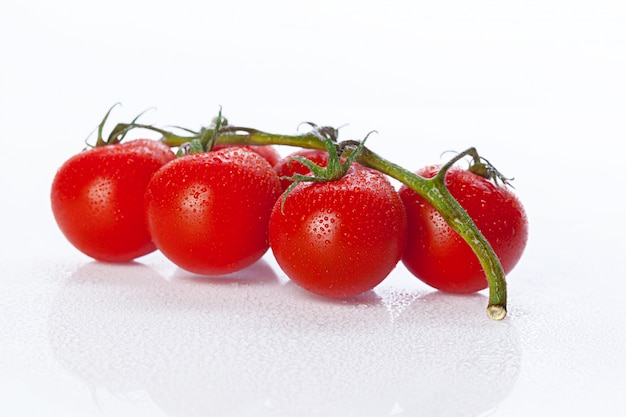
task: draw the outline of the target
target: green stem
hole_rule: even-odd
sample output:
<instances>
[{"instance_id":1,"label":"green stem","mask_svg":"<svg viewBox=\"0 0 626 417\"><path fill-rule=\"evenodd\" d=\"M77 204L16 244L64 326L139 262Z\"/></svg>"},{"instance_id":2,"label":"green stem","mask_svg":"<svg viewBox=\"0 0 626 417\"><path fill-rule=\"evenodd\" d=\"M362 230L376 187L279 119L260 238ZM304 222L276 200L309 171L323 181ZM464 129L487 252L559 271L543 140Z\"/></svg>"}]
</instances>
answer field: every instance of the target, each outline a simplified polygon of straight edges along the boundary
<instances>
[{"instance_id":1,"label":"green stem","mask_svg":"<svg viewBox=\"0 0 626 417\"><path fill-rule=\"evenodd\" d=\"M451 194L445 185L445 172L456 162L465 156L479 157L474 147L458 155L442 167L440 171L435 177L427 179L405 169L381 157L365 146L355 160L361 164L377 170L401 182L419 194L439 212L451 228L465 240L477 256L485 272L489 287L489 300L486 312L491 319L502 320L506 317L507 288L505 274L500 262L492 247L465 210ZM266 133L255 129L225 126L217 137L217 144L242 145L283 145L325 150L325 142L320 136L313 133L297 135L283 135ZM197 137L183 137L149 126L134 125L154 130L163 134L163 142L170 146L179 146ZM343 156L348 156L354 151L354 147L345 147Z\"/></svg>"},{"instance_id":2,"label":"green stem","mask_svg":"<svg viewBox=\"0 0 626 417\"><path fill-rule=\"evenodd\" d=\"M475 149L471 148L460 154L441 168L438 174L433 178L427 179L419 176L381 157L365 148L356 160L360 163L380 171L398 180L415 191L431 204L442 216L450 227L455 231L468 243L478 258L485 272L489 287L489 300L487 311L488 316L495 320L503 320L506 315L507 289L505 274L501 264L492 247L465 210L452 195L445 185L445 173L455 162L464 156L476 154Z\"/></svg>"},{"instance_id":3,"label":"green stem","mask_svg":"<svg viewBox=\"0 0 626 417\"><path fill-rule=\"evenodd\" d=\"M222 144L268 145L283 145L314 149L326 150L325 143L321 138L314 134L310 133L299 135L288 135L272 134L252 129L245 129L245 133L242 129L238 129L233 133L229 133L221 134L218 138L218 143Z\"/></svg>"}]
</instances>

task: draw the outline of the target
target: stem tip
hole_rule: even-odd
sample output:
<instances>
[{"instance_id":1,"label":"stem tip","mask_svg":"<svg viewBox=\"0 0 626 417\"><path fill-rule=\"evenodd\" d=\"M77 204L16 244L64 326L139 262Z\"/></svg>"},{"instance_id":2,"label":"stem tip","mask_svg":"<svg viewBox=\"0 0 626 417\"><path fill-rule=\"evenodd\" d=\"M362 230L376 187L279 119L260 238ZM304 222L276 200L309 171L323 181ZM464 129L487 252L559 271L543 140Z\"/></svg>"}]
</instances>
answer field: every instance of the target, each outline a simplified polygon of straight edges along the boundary
<instances>
[{"instance_id":1,"label":"stem tip","mask_svg":"<svg viewBox=\"0 0 626 417\"><path fill-rule=\"evenodd\" d=\"M493 320L501 320L505 318L507 314L506 307L501 305L489 305L487 308L487 315Z\"/></svg>"}]
</instances>

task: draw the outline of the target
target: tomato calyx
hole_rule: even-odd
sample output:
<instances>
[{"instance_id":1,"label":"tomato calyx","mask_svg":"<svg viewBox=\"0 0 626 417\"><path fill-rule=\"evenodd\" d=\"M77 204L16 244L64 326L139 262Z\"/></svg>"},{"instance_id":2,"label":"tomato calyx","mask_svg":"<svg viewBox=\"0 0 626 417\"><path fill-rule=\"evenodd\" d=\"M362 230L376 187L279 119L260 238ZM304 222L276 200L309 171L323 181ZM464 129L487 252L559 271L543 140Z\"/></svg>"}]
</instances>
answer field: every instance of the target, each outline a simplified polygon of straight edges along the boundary
<instances>
[{"instance_id":1,"label":"tomato calyx","mask_svg":"<svg viewBox=\"0 0 626 417\"><path fill-rule=\"evenodd\" d=\"M122 103L116 103L107 111L97 128L97 137L95 145L90 145L86 142L88 147L92 148L118 144L122 142L128 132L134 128L137 124L137 120L150 109L146 109L134 118L131 122L126 124L118 123L110 133L108 138L104 139L103 135L104 127L113 109Z\"/></svg>"},{"instance_id":2,"label":"tomato calyx","mask_svg":"<svg viewBox=\"0 0 626 417\"><path fill-rule=\"evenodd\" d=\"M192 134L189 141L181 145L178 150L176 156L178 157L212 151L217 143L217 140L223 128L228 126L228 120L222 116L222 111L221 106L217 117L214 117L209 127L202 127L198 133L191 130L183 128L179 128ZM164 137L171 135L171 133L162 131Z\"/></svg>"},{"instance_id":3,"label":"tomato calyx","mask_svg":"<svg viewBox=\"0 0 626 417\"><path fill-rule=\"evenodd\" d=\"M319 135L320 139L324 141L325 148L328 153L328 160L325 167L318 165L314 162L302 156L293 156L294 160L306 166L311 171L312 175L306 175L297 173L292 176L284 176L280 179L292 181L292 183L283 194L281 204L281 212L284 213L284 206L286 199L293 189L299 184L303 182L330 182L339 180L344 177L354 162L364 149L365 143L371 132L362 141L350 140L337 143L337 129L326 127L319 129L314 124L307 123L315 127L314 134ZM342 156L349 148L349 155L342 161Z\"/></svg>"},{"instance_id":4,"label":"tomato calyx","mask_svg":"<svg viewBox=\"0 0 626 417\"><path fill-rule=\"evenodd\" d=\"M476 149L472 147L459 154L442 167L443 176L447 170L460 159L466 156L470 156L472 158L468 170L473 173L481 177L491 181L496 185L500 187L508 186L514 188L511 182L515 178L509 178L505 176L487 159L479 155Z\"/></svg>"}]
</instances>

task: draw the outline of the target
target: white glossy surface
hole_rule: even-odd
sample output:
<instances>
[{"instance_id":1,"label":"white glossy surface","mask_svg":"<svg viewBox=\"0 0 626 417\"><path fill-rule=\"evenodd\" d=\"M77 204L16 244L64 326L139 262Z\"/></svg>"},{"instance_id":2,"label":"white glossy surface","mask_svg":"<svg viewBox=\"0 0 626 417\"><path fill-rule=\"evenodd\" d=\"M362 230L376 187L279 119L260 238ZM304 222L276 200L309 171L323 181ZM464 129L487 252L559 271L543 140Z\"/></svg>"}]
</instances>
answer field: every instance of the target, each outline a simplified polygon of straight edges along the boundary
<instances>
[{"instance_id":1,"label":"white glossy surface","mask_svg":"<svg viewBox=\"0 0 626 417\"><path fill-rule=\"evenodd\" d=\"M626 406L623 394L626 371L624 232L623 165L626 131L626 12L619 2L540 1L517 6L488 2L413 2L411 6L362 2L258 2L234 1L222 5L182 0L175 2L111 2L90 6L69 2L3 2L0 8L0 130L4 148L0 161L0 416L442 416L615 415ZM261 262L231 277L201 278L183 272L155 253L126 266L94 263L69 246L57 230L49 210L48 191L56 167L77 150L110 104L124 102L111 119L125 122L147 107L158 106L146 121L195 127L210 120L220 104L230 121L278 132L294 132L302 120L342 126L342 138L359 138L376 128L368 146L408 169L439 161L441 152L474 146L514 181L529 214L531 234L527 252L509 278L509 315L504 322L492 322L485 316L485 294L463 297L440 294L417 282L400 265L376 291L346 302L332 302L308 295L287 280L269 254Z\"/></svg>"}]
</instances>

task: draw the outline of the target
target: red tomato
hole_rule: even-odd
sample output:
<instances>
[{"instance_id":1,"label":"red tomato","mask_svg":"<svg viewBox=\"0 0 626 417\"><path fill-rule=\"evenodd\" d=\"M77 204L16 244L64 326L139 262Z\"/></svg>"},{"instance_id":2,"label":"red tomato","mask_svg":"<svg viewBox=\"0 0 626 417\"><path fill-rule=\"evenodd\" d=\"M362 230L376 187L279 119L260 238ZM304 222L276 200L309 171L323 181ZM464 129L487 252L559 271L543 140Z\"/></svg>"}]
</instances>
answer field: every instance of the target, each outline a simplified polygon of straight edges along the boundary
<instances>
[{"instance_id":1,"label":"red tomato","mask_svg":"<svg viewBox=\"0 0 626 417\"><path fill-rule=\"evenodd\" d=\"M126 262L151 252L156 249L145 226L143 202L142 196L151 177L161 166L175 158L174 154L167 146L157 141L141 139L118 144L102 146L86 150L72 157L62 165L56 174L51 187L51 207L58 226L69 241L78 249L87 255L97 260L109 262Z\"/></svg>"},{"instance_id":2,"label":"red tomato","mask_svg":"<svg viewBox=\"0 0 626 417\"><path fill-rule=\"evenodd\" d=\"M215 151L229 147L236 147L245 148L250 150L258 154L264 158L273 166L282 158L276 148L270 145L225 145L219 144L214 146L212 150Z\"/></svg>"},{"instance_id":3,"label":"red tomato","mask_svg":"<svg viewBox=\"0 0 626 417\"><path fill-rule=\"evenodd\" d=\"M308 149L301 149L279 160L274 166L274 168L279 176L280 177L290 177L297 173L300 174L306 175L311 173L310 169L301 163L294 159L294 156L298 156L306 158L320 166L325 167L328 160L328 153L326 150ZM281 178L281 186L284 192L292 183L291 180Z\"/></svg>"},{"instance_id":4,"label":"red tomato","mask_svg":"<svg viewBox=\"0 0 626 417\"><path fill-rule=\"evenodd\" d=\"M488 284L483 270L475 254L466 242L450 228L439 213L410 188L403 186L399 192L407 211L409 235L407 246L402 259L405 266L416 276L429 285L442 291L454 293L471 293L487 288ZM510 272L517 263L525 248L528 236L528 226L526 214L520 201L510 190L496 185L492 182L467 170L454 166L446 174L446 185L451 193L465 209L491 245L501 262L505 273ZM441 166L428 166L416 173L427 178L433 178Z\"/></svg>"},{"instance_id":5,"label":"red tomato","mask_svg":"<svg viewBox=\"0 0 626 417\"><path fill-rule=\"evenodd\" d=\"M284 201L284 211L281 211L282 198L278 200L273 209L269 227L270 245L278 264L290 279L308 291L327 297L349 297L358 295L374 288L389 274L400 260L407 239L407 221L402 201L384 174L353 165L342 179L332 182L302 182L295 187Z\"/></svg>"},{"instance_id":6,"label":"red tomato","mask_svg":"<svg viewBox=\"0 0 626 417\"><path fill-rule=\"evenodd\" d=\"M149 230L158 249L175 264L184 269L197 274L214 275L227 274L243 268L257 261L268 249L268 223L271 210L280 193L280 183L274 170L266 160L253 151L238 147L228 147L220 150L190 155L176 159L157 172L149 183L146 193L146 217Z\"/></svg>"}]
</instances>

